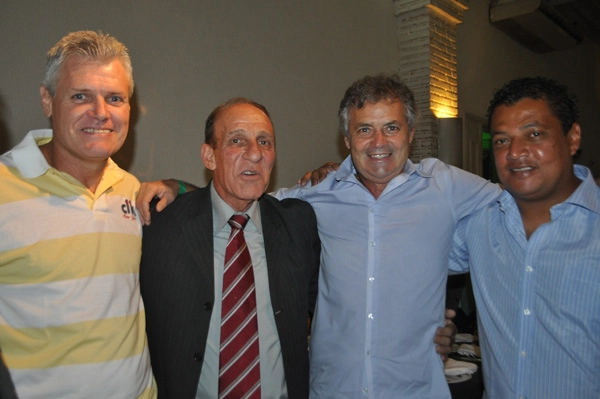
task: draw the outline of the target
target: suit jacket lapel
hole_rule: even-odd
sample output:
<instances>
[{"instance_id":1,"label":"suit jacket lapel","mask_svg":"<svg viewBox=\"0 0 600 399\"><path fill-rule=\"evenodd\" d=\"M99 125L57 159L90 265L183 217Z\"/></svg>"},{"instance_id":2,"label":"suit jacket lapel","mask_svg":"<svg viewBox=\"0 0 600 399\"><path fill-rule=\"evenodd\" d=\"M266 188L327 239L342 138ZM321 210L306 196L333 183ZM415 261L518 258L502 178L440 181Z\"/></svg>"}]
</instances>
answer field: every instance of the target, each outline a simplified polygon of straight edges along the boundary
<instances>
[{"instance_id":1,"label":"suit jacket lapel","mask_svg":"<svg viewBox=\"0 0 600 399\"><path fill-rule=\"evenodd\" d=\"M196 207L183 227L183 239L191 255L201 271L211 283L210 287L214 290L214 257L212 207L210 196L210 185L188 195L198 195ZM270 198L261 198L259 202L261 214L270 291L274 307L279 307L280 287L278 283L282 269L285 265L286 256L284 249L286 245L284 238L286 234L282 234L283 224L281 219L268 200L276 201Z\"/></svg>"},{"instance_id":2,"label":"suit jacket lapel","mask_svg":"<svg viewBox=\"0 0 600 399\"><path fill-rule=\"evenodd\" d=\"M276 312L280 305L280 292L281 286L279 283L282 267L285 267L285 249L287 246L284 239L285 234L282 234L283 224L279 215L272 207L269 201L275 199L267 198L261 198L259 201L260 206L265 249L269 281L270 292L273 306Z\"/></svg>"},{"instance_id":3,"label":"suit jacket lapel","mask_svg":"<svg viewBox=\"0 0 600 399\"><path fill-rule=\"evenodd\" d=\"M186 221L183 227L184 240L187 245L187 247L199 268L211 282L211 288L214 288L214 260L212 208L210 196L210 186L198 189L197 208L190 214L190 218Z\"/></svg>"}]
</instances>

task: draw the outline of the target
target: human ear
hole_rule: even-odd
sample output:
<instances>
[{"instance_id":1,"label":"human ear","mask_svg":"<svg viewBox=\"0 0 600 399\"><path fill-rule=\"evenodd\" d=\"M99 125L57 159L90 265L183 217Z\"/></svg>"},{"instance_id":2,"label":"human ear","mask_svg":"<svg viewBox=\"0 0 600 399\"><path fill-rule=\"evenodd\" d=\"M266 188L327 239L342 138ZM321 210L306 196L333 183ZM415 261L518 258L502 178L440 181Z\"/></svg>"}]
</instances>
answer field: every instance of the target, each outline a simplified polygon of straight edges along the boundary
<instances>
[{"instance_id":1,"label":"human ear","mask_svg":"<svg viewBox=\"0 0 600 399\"><path fill-rule=\"evenodd\" d=\"M344 142L347 149L351 149L350 142L350 141L347 135L344 135Z\"/></svg>"},{"instance_id":2,"label":"human ear","mask_svg":"<svg viewBox=\"0 0 600 399\"><path fill-rule=\"evenodd\" d=\"M571 156L575 155L575 154L580 147L581 139L581 129L579 123L575 122L567 134L567 139L570 151Z\"/></svg>"},{"instance_id":3,"label":"human ear","mask_svg":"<svg viewBox=\"0 0 600 399\"><path fill-rule=\"evenodd\" d=\"M211 145L204 143L203 143L201 147L201 157L202 161L206 168L212 171L216 170L216 163L215 158L214 149Z\"/></svg>"},{"instance_id":4,"label":"human ear","mask_svg":"<svg viewBox=\"0 0 600 399\"><path fill-rule=\"evenodd\" d=\"M49 118L52 116L52 96L48 90L44 85L40 85L40 93L42 102L42 106L43 110L45 116Z\"/></svg>"},{"instance_id":5,"label":"human ear","mask_svg":"<svg viewBox=\"0 0 600 399\"><path fill-rule=\"evenodd\" d=\"M412 129L414 130L410 131L409 135L408 139L409 137L409 143L413 143L412 142L414 138L415 129Z\"/></svg>"}]
</instances>

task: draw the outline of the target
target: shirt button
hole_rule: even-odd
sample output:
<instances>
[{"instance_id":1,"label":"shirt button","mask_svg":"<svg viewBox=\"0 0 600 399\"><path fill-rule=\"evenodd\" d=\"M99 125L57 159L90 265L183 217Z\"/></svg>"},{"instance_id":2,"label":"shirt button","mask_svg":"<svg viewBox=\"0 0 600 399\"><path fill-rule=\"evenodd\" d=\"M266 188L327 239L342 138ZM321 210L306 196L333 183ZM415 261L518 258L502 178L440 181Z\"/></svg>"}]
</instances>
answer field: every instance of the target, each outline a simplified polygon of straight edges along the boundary
<instances>
[{"instance_id":1,"label":"shirt button","mask_svg":"<svg viewBox=\"0 0 600 399\"><path fill-rule=\"evenodd\" d=\"M374 209L372 207L370 210L371 213L374 213Z\"/></svg>"},{"instance_id":2,"label":"shirt button","mask_svg":"<svg viewBox=\"0 0 600 399\"><path fill-rule=\"evenodd\" d=\"M521 351L520 354L520 356L524 358L525 356L526 358L526 352L525 351Z\"/></svg>"},{"instance_id":3,"label":"shirt button","mask_svg":"<svg viewBox=\"0 0 600 399\"><path fill-rule=\"evenodd\" d=\"M368 316L369 319L373 319L374 317L372 313L369 313Z\"/></svg>"},{"instance_id":4,"label":"shirt button","mask_svg":"<svg viewBox=\"0 0 600 399\"><path fill-rule=\"evenodd\" d=\"M530 310L526 308L526 309L523 310L523 314L527 316L530 315Z\"/></svg>"},{"instance_id":5,"label":"shirt button","mask_svg":"<svg viewBox=\"0 0 600 399\"><path fill-rule=\"evenodd\" d=\"M205 302L203 306L203 308L207 311L208 311L212 310L213 306L214 305L210 302Z\"/></svg>"},{"instance_id":6,"label":"shirt button","mask_svg":"<svg viewBox=\"0 0 600 399\"><path fill-rule=\"evenodd\" d=\"M199 353L194 353L194 359L196 362L200 362L204 359L202 359L202 355Z\"/></svg>"},{"instance_id":7,"label":"shirt button","mask_svg":"<svg viewBox=\"0 0 600 399\"><path fill-rule=\"evenodd\" d=\"M518 398L521 399L525 399L525 396L523 395L519 395Z\"/></svg>"},{"instance_id":8,"label":"shirt button","mask_svg":"<svg viewBox=\"0 0 600 399\"><path fill-rule=\"evenodd\" d=\"M370 282L372 282L376 279L373 277L369 277L368 280Z\"/></svg>"},{"instance_id":9,"label":"shirt button","mask_svg":"<svg viewBox=\"0 0 600 399\"><path fill-rule=\"evenodd\" d=\"M526 269L527 272L532 272L533 270L534 269L530 266L527 266Z\"/></svg>"},{"instance_id":10,"label":"shirt button","mask_svg":"<svg viewBox=\"0 0 600 399\"><path fill-rule=\"evenodd\" d=\"M363 388L363 392L366 393L368 392L368 389L367 388Z\"/></svg>"},{"instance_id":11,"label":"shirt button","mask_svg":"<svg viewBox=\"0 0 600 399\"><path fill-rule=\"evenodd\" d=\"M376 245L375 242L370 242L370 246L374 247Z\"/></svg>"}]
</instances>

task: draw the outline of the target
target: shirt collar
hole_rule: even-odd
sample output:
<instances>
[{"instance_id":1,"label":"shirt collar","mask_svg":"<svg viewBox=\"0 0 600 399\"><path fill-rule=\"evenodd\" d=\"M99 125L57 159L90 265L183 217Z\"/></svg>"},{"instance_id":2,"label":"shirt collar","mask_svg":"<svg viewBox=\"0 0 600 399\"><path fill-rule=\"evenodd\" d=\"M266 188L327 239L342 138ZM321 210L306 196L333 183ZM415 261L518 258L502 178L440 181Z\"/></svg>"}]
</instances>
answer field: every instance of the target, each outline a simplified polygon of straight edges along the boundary
<instances>
[{"instance_id":1,"label":"shirt collar","mask_svg":"<svg viewBox=\"0 0 600 399\"><path fill-rule=\"evenodd\" d=\"M215 231L215 233L221 231L228 222L232 215L241 212L237 212L222 199L217 192L212 181L210 184L213 218L213 224ZM249 221L244 230L249 229L249 231L255 230L262 234L262 226L260 216L260 210L258 205L258 201L253 201L249 209L245 213L250 217Z\"/></svg>"},{"instance_id":2,"label":"shirt collar","mask_svg":"<svg viewBox=\"0 0 600 399\"><path fill-rule=\"evenodd\" d=\"M589 169L581 165L574 165L574 173L582 182L570 196L562 203L554 205L551 210L564 205L565 204L570 204L580 206L590 210L591 211L600 214L600 189L596 184ZM516 207L516 202L510 193L505 189L497 200L503 209L507 210Z\"/></svg>"},{"instance_id":3,"label":"shirt collar","mask_svg":"<svg viewBox=\"0 0 600 399\"><path fill-rule=\"evenodd\" d=\"M596 213L600 214L600 187L598 187L594 180L591 172L587 167L580 165L574 165L574 172L577 177L583 181L565 202L565 203L569 203L584 207Z\"/></svg>"},{"instance_id":4,"label":"shirt collar","mask_svg":"<svg viewBox=\"0 0 600 399\"><path fill-rule=\"evenodd\" d=\"M14 147L10 152L13 160L20 173L26 178L32 179L44 175L52 168L38 147L51 141L53 136L53 131L50 129L39 129L30 131L17 146ZM122 171L111 158L108 158L106 167L101 182L96 191L96 195L100 195L107 189L124 179ZM82 184L69 174L54 169L56 173L75 184L81 185Z\"/></svg>"},{"instance_id":5,"label":"shirt collar","mask_svg":"<svg viewBox=\"0 0 600 399\"><path fill-rule=\"evenodd\" d=\"M34 178L43 175L51 168L39 148L39 146L50 142L52 138L52 129L41 129L30 131L17 146L10 151L15 164L21 174L27 178Z\"/></svg>"},{"instance_id":6,"label":"shirt collar","mask_svg":"<svg viewBox=\"0 0 600 399\"><path fill-rule=\"evenodd\" d=\"M399 175L395 177L388 183L387 190L403 183L408 180L418 176L423 177L432 177L432 175L422 170L419 166L419 164L415 164L409 159L407 159L403 172ZM357 184L361 184L356 177L357 173L350 154L342 163L334 175L334 179L332 183L332 189L338 182L348 182Z\"/></svg>"}]
</instances>

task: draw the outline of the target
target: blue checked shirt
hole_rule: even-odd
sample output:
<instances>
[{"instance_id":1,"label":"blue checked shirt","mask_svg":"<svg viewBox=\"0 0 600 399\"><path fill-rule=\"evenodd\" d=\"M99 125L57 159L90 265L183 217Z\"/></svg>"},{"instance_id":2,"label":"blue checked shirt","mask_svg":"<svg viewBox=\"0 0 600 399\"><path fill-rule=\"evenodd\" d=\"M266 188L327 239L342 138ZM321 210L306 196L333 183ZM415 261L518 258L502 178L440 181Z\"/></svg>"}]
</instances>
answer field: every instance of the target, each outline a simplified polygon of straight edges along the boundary
<instances>
[{"instance_id":1,"label":"blue checked shirt","mask_svg":"<svg viewBox=\"0 0 600 399\"><path fill-rule=\"evenodd\" d=\"M459 224L450 260L451 269L464 272L470 266L478 314L480 342L482 349L484 379L488 398L573 399L600 398L600 190L593 181L590 171L582 166L575 166L575 173L583 182L565 202L555 205L551 210L551 221L540 226L527 240L517 205L509 193L505 192L489 206Z\"/></svg>"},{"instance_id":2,"label":"blue checked shirt","mask_svg":"<svg viewBox=\"0 0 600 399\"><path fill-rule=\"evenodd\" d=\"M310 361L310 397L314 399L394 399L417 398L428 399L451 398L443 370L443 364L433 342L436 328L443 325L447 263L454 231L460 219L489 203L501 193L499 188L481 178L433 159L426 159L417 164L408 161L403 172L390 181L378 200L356 179L356 171L349 156L336 172L330 173L322 183L309 188L281 191L277 194L307 200L315 210L322 247L318 297L311 338Z\"/></svg>"}]
</instances>

